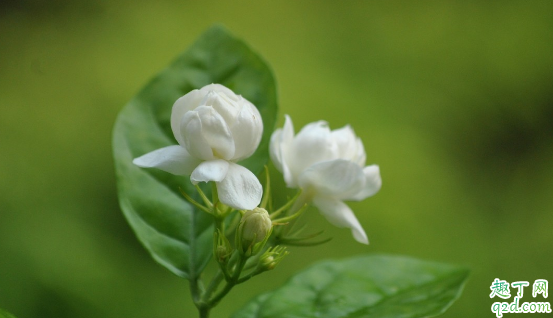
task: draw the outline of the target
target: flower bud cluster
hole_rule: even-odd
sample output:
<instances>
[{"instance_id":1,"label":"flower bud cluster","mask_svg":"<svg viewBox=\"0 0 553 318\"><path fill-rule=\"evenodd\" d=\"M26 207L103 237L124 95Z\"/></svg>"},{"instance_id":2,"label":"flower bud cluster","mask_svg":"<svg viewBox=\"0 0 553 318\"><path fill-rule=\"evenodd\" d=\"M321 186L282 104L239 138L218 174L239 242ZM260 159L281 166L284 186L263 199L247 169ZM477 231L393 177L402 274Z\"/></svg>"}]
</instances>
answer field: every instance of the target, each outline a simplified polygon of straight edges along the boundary
<instances>
[{"instance_id":1,"label":"flower bud cluster","mask_svg":"<svg viewBox=\"0 0 553 318\"><path fill-rule=\"evenodd\" d=\"M181 191L186 200L199 210L207 213L214 219L213 255L220 269L196 303L200 311L219 302L234 285L242 283L259 274L274 269L288 253L284 245L299 245L306 246L326 243L329 239L313 241L322 231L309 234L302 234L303 227L299 230L287 225L296 221L308 207L311 202L328 221L336 226L349 228L357 241L368 245L368 237L353 212L343 201L359 201L378 193L382 183L378 165L366 165L366 154L363 144L349 125L331 131L325 121L314 122L305 126L295 135L292 120L286 114L284 127L273 132L270 141L270 156L275 167L281 172L288 187L298 189L297 195L278 209L273 211L270 196L270 181L267 166L265 193L257 177L239 162L252 156L260 143L263 133L263 123L259 110L250 102L221 84L211 84L190 92L178 99L172 107L170 124L176 143L144 154L134 159L132 163L143 168L156 168L176 175L189 176L189 180L196 188L204 204L195 201L190 194ZM211 200L200 187L199 182L211 183ZM226 285L223 289L218 286L224 279ZM232 245L227 235L235 237Z\"/></svg>"},{"instance_id":2,"label":"flower bud cluster","mask_svg":"<svg viewBox=\"0 0 553 318\"><path fill-rule=\"evenodd\" d=\"M255 175L237 162L252 156L260 143L263 132L263 121L257 108L249 101L220 84L211 84L192 91L178 99L173 105L170 124L177 144L152 151L132 160L138 167L157 168L176 175L190 176L191 183L195 185L204 204L200 204L183 192L184 197L197 208L212 215L215 222L213 254L228 284L240 283L264 271L272 270L288 253L284 247L272 246L277 244L298 245L316 245L327 241L306 241L320 234L298 235L301 230L294 233L277 228L273 239L269 242L275 225L287 225L300 216L311 202L333 225L350 228L355 239L368 245L368 237L353 212L343 201L360 201L377 193L381 186L380 170L377 165L366 165L366 154L363 144L349 125L331 131L325 121L314 122L305 126L295 135L292 120L286 115L284 127L275 131L270 139L270 156L276 168L282 173L287 187L299 189L297 195L285 205L271 214L265 209L270 201L270 179L266 168L267 184L263 196L263 188ZM201 182L211 182L213 199L209 200L197 184ZM226 218L230 215L241 216L232 227ZM226 237L234 231L234 245ZM250 268L248 276L241 273L244 268Z\"/></svg>"}]
</instances>

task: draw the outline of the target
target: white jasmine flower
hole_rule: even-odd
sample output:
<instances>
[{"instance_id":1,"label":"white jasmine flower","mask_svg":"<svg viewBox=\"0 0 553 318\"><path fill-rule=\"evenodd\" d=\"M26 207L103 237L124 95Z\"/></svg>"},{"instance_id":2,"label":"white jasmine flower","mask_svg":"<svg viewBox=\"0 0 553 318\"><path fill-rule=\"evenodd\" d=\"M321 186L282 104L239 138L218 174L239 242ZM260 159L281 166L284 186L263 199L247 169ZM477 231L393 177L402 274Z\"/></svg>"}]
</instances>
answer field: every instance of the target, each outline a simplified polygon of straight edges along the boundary
<instances>
[{"instance_id":1,"label":"white jasmine flower","mask_svg":"<svg viewBox=\"0 0 553 318\"><path fill-rule=\"evenodd\" d=\"M147 168L157 168L176 175L190 175L190 179L193 184L212 181L216 183L219 199L223 203L236 209L249 210L254 209L260 202L262 195L262 187L254 174L235 162L249 157L255 152L261 140L263 129L263 123L259 112L255 106L246 99L220 84L211 84L198 89L194 90L180 98L174 103L171 116L171 127L178 144L158 149L132 160L137 166Z\"/></svg>"},{"instance_id":2,"label":"white jasmine flower","mask_svg":"<svg viewBox=\"0 0 553 318\"><path fill-rule=\"evenodd\" d=\"M271 158L277 169L283 173L287 186L293 188L302 188L303 192L298 200L302 205L311 201L327 219L331 223L336 226L350 228L355 239L361 243L368 244L368 239L362 227L350 208L342 201L347 200L360 201L375 194L381 187L380 168L376 165L365 166L366 154L362 143L349 125L342 128L331 131L325 121L314 122L307 125L295 136L292 122L290 117L286 115L284 127L275 131L271 136L270 150Z\"/></svg>"}]
</instances>

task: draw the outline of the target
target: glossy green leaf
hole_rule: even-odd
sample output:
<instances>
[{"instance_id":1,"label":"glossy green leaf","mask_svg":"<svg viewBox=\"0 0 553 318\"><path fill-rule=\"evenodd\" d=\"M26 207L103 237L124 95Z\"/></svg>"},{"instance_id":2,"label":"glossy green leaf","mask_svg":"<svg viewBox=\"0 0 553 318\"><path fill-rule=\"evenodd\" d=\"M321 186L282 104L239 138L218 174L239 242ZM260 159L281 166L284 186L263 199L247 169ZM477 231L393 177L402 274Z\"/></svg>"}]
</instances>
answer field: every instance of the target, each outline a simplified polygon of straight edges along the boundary
<instances>
[{"instance_id":1,"label":"glossy green leaf","mask_svg":"<svg viewBox=\"0 0 553 318\"><path fill-rule=\"evenodd\" d=\"M0 318L16 318L16 317L5 311L1 309L0 310Z\"/></svg>"},{"instance_id":2,"label":"glossy green leaf","mask_svg":"<svg viewBox=\"0 0 553 318\"><path fill-rule=\"evenodd\" d=\"M113 146L120 205L128 221L139 239L155 260L179 276L191 279L196 278L210 259L212 247L212 220L210 216L190 205L179 192L179 187L190 194L196 193L188 177L176 176L154 169L142 169L132 164L132 159L162 147L177 144L170 127L170 116L173 103L184 94L211 83L220 83L245 97L257 107L262 115L265 129L261 143L255 154L242 164L257 174L268 161L268 143L275 124L277 111L275 82L271 72L265 62L240 40L231 35L222 27L216 26L205 32L194 44L148 84L128 103L118 116L113 133Z\"/></svg>"},{"instance_id":3,"label":"glossy green leaf","mask_svg":"<svg viewBox=\"0 0 553 318\"><path fill-rule=\"evenodd\" d=\"M232 317L237 318L346 318L359 318L363 317L380 318L399 318L431 317L441 314L459 297L468 275L468 270L461 267L431 262L427 262L405 257L379 255L358 257L340 261L326 261L315 265L294 276L283 286L273 291L257 297Z\"/></svg>"}]
</instances>

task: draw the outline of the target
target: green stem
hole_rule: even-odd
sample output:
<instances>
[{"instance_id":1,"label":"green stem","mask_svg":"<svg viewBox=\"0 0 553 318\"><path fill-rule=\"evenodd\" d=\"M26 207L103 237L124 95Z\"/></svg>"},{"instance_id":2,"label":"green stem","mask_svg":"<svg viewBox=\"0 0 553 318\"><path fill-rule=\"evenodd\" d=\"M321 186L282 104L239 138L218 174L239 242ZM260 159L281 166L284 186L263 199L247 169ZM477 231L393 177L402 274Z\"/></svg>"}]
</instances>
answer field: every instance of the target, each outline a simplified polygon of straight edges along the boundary
<instances>
[{"instance_id":1,"label":"green stem","mask_svg":"<svg viewBox=\"0 0 553 318\"><path fill-rule=\"evenodd\" d=\"M217 203L219 202L218 193L217 187L215 182L211 182L212 188L212 202L214 207L216 207Z\"/></svg>"},{"instance_id":2,"label":"green stem","mask_svg":"<svg viewBox=\"0 0 553 318\"><path fill-rule=\"evenodd\" d=\"M212 307L216 306L221 299L234 287L235 283L227 282L223 290L216 295L209 303L210 306Z\"/></svg>"},{"instance_id":3,"label":"green stem","mask_svg":"<svg viewBox=\"0 0 553 318\"><path fill-rule=\"evenodd\" d=\"M210 201L209 200L199 186L199 185L196 184L195 187L197 190L200 196L204 202L204 203L207 207L211 209L213 206L212 202Z\"/></svg>"},{"instance_id":4,"label":"green stem","mask_svg":"<svg viewBox=\"0 0 553 318\"><path fill-rule=\"evenodd\" d=\"M240 284L245 282L255 276L261 273L263 271L256 270L241 278L237 281L237 284Z\"/></svg>"},{"instance_id":5,"label":"green stem","mask_svg":"<svg viewBox=\"0 0 553 318\"><path fill-rule=\"evenodd\" d=\"M311 200L313 195L312 195L311 191L306 190L302 190L302 191L297 198L292 206L288 211L286 215L291 215L299 211L304 205L309 203Z\"/></svg>"},{"instance_id":6,"label":"green stem","mask_svg":"<svg viewBox=\"0 0 553 318\"><path fill-rule=\"evenodd\" d=\"M224 275L225 279L227 282L231 280L232 280L232 276L229 272L228 268L232 268L236 262L239 256L239 255L238 251L235 251L226 265L222 264L220 264L220 266L221 270Z\"/></svg>"},{"instance_id":7,"label":"green stem","mask_svg":"<svg viewBox=\"0 0 553 318\"><path fill-rule=\"evenodd\" d=\"M219 230L222 235L224 235L225 234L224 229L224 221L221 217L217 216L215 216L215 231Z\"/></svg>"},{"instance_id":8,"label":"green stem","mask_svg":"<svg viewBox=\"0 0 553 318\"><path fill-rule=\"evenodd\" d=\"M200 291L198 279L194 279L190 281L190 288L193 300L193 301L199 312L200 316L200 318L208 318L209 314L210 307L206 306L205 302L201 301L201 294L200 296L201 291Z\"/></svg>"},{"instance_id":9,"label":"green stem","mask_svg":"<svg viewBox=\"0 0 553 318\"><path fill-rule=\"evenodd\" d=\"M241 216L240 212L236 212L232 217L231 221L230 222L226 228L226 235L231 235L238 227L240 222Z\"/></svg>"},{"instance_id":10,"label":"green stem","mask_svg":"<svg viewBox=\"0 0 553 318\"><path fill-rule=\"evenodd\" d=\"M248 259L245 265L242 270L242 271L251 269L255 267L258 263L261 255L265 252L268 247L268 246L272 246L271 240L270 242L269 240L266 244L265 248L263 249L254 256L249 258Z\"/></svg>"},{"instance_id":11,"label":"green stem","mask_svg":"<svg viewBox=\"0 0 553 318\"><path fill-rule=\"evenodd\" d=\"M209 317L209 313L211 308L207 307L201 307L203 308L198 308L199 312L200 318L207 318Z\"/></svg>"},{"instance_id":12,"label":"green stem","mask_svg":"<svg viewBox=\"0 0 553 318\"><path fill-rule=\"evenodd\" d=\"M224 278L224 273L220 270L218 270L216 274L212 279L206 290L204 294L204 301L206 301L213 293L217 288L221 282Z\"/></svg>"},{"instance_id":13,"label":"green stem","mask_svg":"<svg viewBox=\"0 0 553 318\"><path fill-rule=\"evenodd\" d=\"M245 264L247 259L241 256L238 264L230 280L226 283L225 287L208 302L208 307L212 307L216 306L221 299L237 284L238 284L240 275Z\"/></svg>"},{"instance_id":14,"label":"green stem","mask_svg":"<svg viewBox=\"0 0 553 318\"><path fill-rule=\"evenodd\" d=\"M196 201L180 188L179 189L181 193L185 198L188 201L199 209L207 213L210 213L211 215L211 211L207 208L202 205Z\"/></svg>"},{"instance_id":15,"label":"green stem","mask_svg":"<svg viewBox=\"0 0 553 318\"><path fill-rule=\"evenodd\" d=\"M288 210L289 210L293 203L294 203L299 199L303 192L301 189L300 189L295 196L284 205L280 208L272 213L270 214L271 219L273 219L280 215L282 213ZM289 214L293 214L293 212L291 213L287 213Z\"/></svg>"},{"instance_id":16,"label":"green stem","mask_svg":"<svg viewBox=\"0 0 553 318\"><path fill-rule=\"evenodd\" d=\"M190 282L190 288L193 299L194 302L197 303L200 301L200 292L199 288L198 279L192 279Z\"/></svg>"}]
</instances>

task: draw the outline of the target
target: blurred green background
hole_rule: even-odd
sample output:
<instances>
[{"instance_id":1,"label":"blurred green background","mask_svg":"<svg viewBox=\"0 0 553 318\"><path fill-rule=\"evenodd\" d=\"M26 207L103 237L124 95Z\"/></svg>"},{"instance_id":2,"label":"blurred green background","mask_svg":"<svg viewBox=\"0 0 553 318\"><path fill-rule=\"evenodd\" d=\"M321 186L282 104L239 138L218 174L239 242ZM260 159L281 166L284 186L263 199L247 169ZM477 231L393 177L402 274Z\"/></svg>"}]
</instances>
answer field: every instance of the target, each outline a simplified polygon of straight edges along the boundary
<instances>
[{"instance_id":1,"label":"blurred green background","mask_svg":"<svg viewBox=\"0 0 553 318\"><path fill-rule=\"evenodd\" d=\"M308 219L334 239L325 245L304 250L295 248L277 269L235 289L213 312L213 317L225 317L260 292L275 288L293 273L318 260L378 252L410 255L418 258L469 265L473 272L462 296L443 317L492 317L489 287L495 277L509 281L553 279L553 1L435 1L431 2L295 1L211 1L207 2L123 0L9 0L0 2L0 306L21 318L150 317L196 317L196 312L189 298L188 284L155 263L137 241L118 208L111 150L111 130L118 112L142 86L214 22L221 22L249 44L271 64L279 85L280 125L286 112L292 116L297 130L308 122L325 118L333 129L350 123L364 142L369 162L380 164L383 180L382 192L362 203L351 203L372 242L368 247L354 242L348 230L333 228L313 210ZM535 301L527 293L523 301Z\"/></svg>"}]
</instances>

